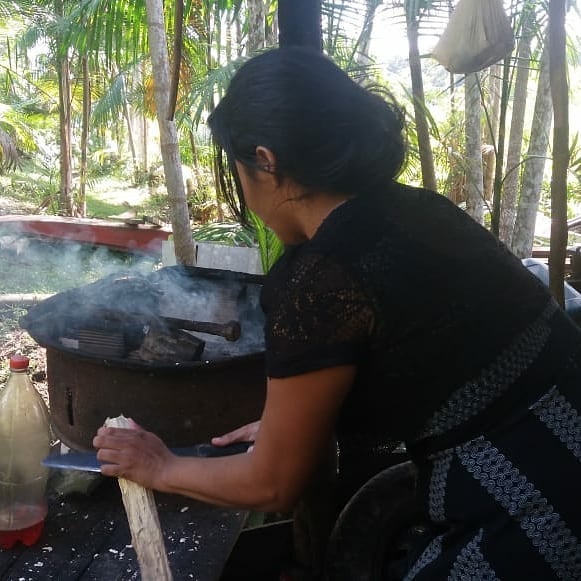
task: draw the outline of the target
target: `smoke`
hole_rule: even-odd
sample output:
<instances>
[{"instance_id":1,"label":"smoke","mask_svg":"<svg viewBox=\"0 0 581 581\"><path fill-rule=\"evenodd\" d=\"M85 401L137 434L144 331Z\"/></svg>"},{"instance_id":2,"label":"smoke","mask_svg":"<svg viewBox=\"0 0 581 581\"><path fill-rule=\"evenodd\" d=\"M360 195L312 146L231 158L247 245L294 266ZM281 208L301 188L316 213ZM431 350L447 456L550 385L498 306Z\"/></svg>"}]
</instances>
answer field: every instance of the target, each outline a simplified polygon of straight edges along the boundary
<instances>
[{"instance_id":1,"label":"smoke","mask_svg":"<svg viewBox=\"0 0 581 581\"><path fill-rule=\"evenodd\" d=\"M178 267L161 269L150 278L161 291L159 307L161 316L174 317L182 319L227 323L234 320L239 322L241 327L241 337L235 342L229 342L220 337L201 333L194 333L207 342L202 359L210 361L264 351L264 315L260 306L261 284L241 281L235 274L228 271L214 275L217 271L207 270L215 276L205 278L205 269L182 269Z\"/></svg>"},{"instance_id":2,"label":"smoke","mask_svg":"<svg viewBox=\"0 0 581 581\"><path fill-rule=\"evenodd\" d=\"M156 258L139 254L123 253L104 247L30 234L19 230L12 224L0 224L0 294L54 294L54 296L29 309L29 313L21 319L21 325L41 344L63 345L60 339L72 336L85 321L99 317L104 308L132 315L142 315L146 317L163 317L219 323L238 321L241 327L241 337L235 343L218 336L194 332L195 336L204 340L206 344L202 357L203 361L221 360L264 351L264 316L260 307L261 278L208 269L173 267L161 268Z\"/></svg>"},{"instance_id":3,"label":"smoke","mask_svg":"<svg viewBox=\"0 0 581 581\"><path fill-rule=\"evenodd\" d=\"M130 357L133 363L149 364L139 348L151 329L159 341L160 353L159 363L173 365L191 360L178 355L182 348L182 342L173 343L171 330L164 331L164 317L192 321L224 324L234 320L240 324L240 338L236 341L229 341L222 336L192 331L192 335L206 343L200 359L207 363L264 352L264 317L259 302L261 284L232 272L178 266L162 268L146 275L124 272L110 274L91 283L61 291L33 307L19 322L39 344L59 349L84 351L84 354L104 358L123 359ZM174 343L176 352L167 352L165 345Z\"/></svg>"},{"instance_id":4,"label":"smoke","mask_svg":"<svg viewBox=\"0 0 581 581\"><path fill-rule=\"evenodd\" d=\"M136 254L123 253L100 246L19 233L12 228L8 231L0 225L0 294L19 293L52 293L86 284L117 272L130 272L136 274L146 274L152 272L158 262L154 257Z\"/></svg>"}]
</instances>

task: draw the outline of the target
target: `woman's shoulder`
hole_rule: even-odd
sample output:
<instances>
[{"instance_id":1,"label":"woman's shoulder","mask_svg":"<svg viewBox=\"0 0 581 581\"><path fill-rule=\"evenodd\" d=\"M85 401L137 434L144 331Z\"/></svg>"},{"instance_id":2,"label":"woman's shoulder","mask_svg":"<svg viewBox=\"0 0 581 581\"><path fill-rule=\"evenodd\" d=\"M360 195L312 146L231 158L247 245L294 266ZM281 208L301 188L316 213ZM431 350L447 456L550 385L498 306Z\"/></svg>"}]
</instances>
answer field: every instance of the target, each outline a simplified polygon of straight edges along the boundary
<instances>
[{"instance_id":1,"label":"woman's shoulder","mask_svg":"<svg viewBox=\"0 0 581 581\"><path fill-rule=\"evenodd\" d=\"M315 238L316 243L332 236L339 236L352 233L372 232L374 227L381 228L382 233L396 233L401 227L402 231L414 223L428 222L432 224L445 220L476 223L460 208L445 196L430 190L397 182L393 182L382 190L355 196L334 210L322 224ZM356 237L353 242L358 242Z\"/></svg>"},{"instance_id":2,"label":"woman's shoulder","mask_svg":"<svg viewBox=\"0 0 581 581\"><path fill-rule=\"evenodd\" d=\"M293 289L320 288L322 293L327 288L337 287L352 283L352 276L349 271L348 261L342 252L331 244L313 244L308 243L301 245L287 248L284 253L271 269L266 277L265 286L268 287L288 290Z\"/></svg>"}]
</instances>

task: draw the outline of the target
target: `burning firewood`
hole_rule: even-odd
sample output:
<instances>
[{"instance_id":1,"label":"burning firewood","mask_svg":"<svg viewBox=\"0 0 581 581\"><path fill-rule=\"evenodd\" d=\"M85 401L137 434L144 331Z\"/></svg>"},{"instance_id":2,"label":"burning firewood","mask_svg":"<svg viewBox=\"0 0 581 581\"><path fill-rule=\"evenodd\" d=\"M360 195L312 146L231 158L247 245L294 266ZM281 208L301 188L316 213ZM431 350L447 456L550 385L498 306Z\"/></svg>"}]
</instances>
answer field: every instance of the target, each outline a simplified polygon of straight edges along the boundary
<instances>
[{"instance_id":1,"label":"burning firewood","mask_svg":"<svg viewBox=\"0 0 581 581\"><path fill-rule=\"evenodd\" d=\"M143 581L172 581L173 577L169 566L155 502L152 491L127 479L119 478L118 482L122 493L122 499L128 519L131 533L132 543L135 549ZM107 418L105 425L109 427L130 429L131 424L125 416L121 415L115 418Z\"/></svg>"},{"instance_id":2,"label":"burning firewood","mask_svg":"<svg viewBox=\"0 0 581 581\"><path fill-rule=\"evenodd\" d=\"M186 332L178 329L169 329L164 326L151 324L145 335L141 345L136 354L138 359L146 361L165 361L170 360L185 361L198 360L204 348L205 342L202 340Z\"/></svg>"}]
</instances>

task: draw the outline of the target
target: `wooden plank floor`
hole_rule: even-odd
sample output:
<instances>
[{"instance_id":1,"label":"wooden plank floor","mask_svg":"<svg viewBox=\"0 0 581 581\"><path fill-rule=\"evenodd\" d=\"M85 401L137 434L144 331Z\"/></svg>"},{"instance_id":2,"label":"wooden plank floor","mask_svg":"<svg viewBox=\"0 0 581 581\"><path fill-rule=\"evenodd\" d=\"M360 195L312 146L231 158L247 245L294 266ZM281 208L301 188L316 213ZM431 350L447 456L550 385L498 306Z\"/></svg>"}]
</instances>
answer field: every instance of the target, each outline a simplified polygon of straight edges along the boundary
<instances>
[{"instance_id":1,"label":"wooden plank floor","mask_svg":"<svg viewBox=\"0 0 581 581\"><path fill-rule=\"evenodd\" d=\"M38 543L30 549L20 545L10 550L0 550L0 579L10 581L43 581L48 579L62 581L103 581L140 580L140 575L135 553L131 545L130 532L116 480L103 478L97 488L89 495L50 496L49 512L43 533ZM182 497L156 494L158 510L171 569L175 580L217 581L245 523L247 516L245 511L225 510Z\"/></svg>"}]
</instances>

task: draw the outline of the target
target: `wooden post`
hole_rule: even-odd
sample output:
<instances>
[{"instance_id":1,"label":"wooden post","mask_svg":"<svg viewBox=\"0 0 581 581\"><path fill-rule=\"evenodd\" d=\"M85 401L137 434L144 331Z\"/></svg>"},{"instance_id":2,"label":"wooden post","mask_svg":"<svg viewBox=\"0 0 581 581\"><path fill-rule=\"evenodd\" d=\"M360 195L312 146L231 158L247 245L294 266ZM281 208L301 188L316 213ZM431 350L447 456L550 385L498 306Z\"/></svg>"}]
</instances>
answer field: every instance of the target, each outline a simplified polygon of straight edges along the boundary
<instances>
[{"instance_id":1,"label":"wooden post","mask_svg":"<svg viewBox=\"0 0 581 581\"><path fill-rule=\"evenodd\" d=\"M567 7L567 0L550 0L549 7L549 70L554 119L553 136L553 157L551 181L551 228L549 266L550 276L550 288L557 302L563 307L565 302L564 289L565 265L568 233L567 224L567 178L569 163L569 96L566 53L566 31L565 26Z\"/></svg>"},{"instance_id":2,"label":"wooden post","mask_svg":"<svg viewBox=\"0 0 581 581\"><path fill-rule=\"evenodd\" d=\"M135 549L143 581L172 581L173 577L169 566L155 502L152 491L126 479L119 478L118 482L122 493L122 499L128 519L131 533L132 543ZM130 429L130 421L122 415L115 418L107 418L105 425L109 427Z\"/></svg>"},{"instance_id":3,"label":"wooden post","mask_svg":"<svg viewBox=\"0 0 581 581\"><path fill-rule=\"evenodd\" d=\"M322 50L321 15L321 0L278 0L279 46L301 46L311 48L317 50Z\"/></svg>"}]
</instances>

